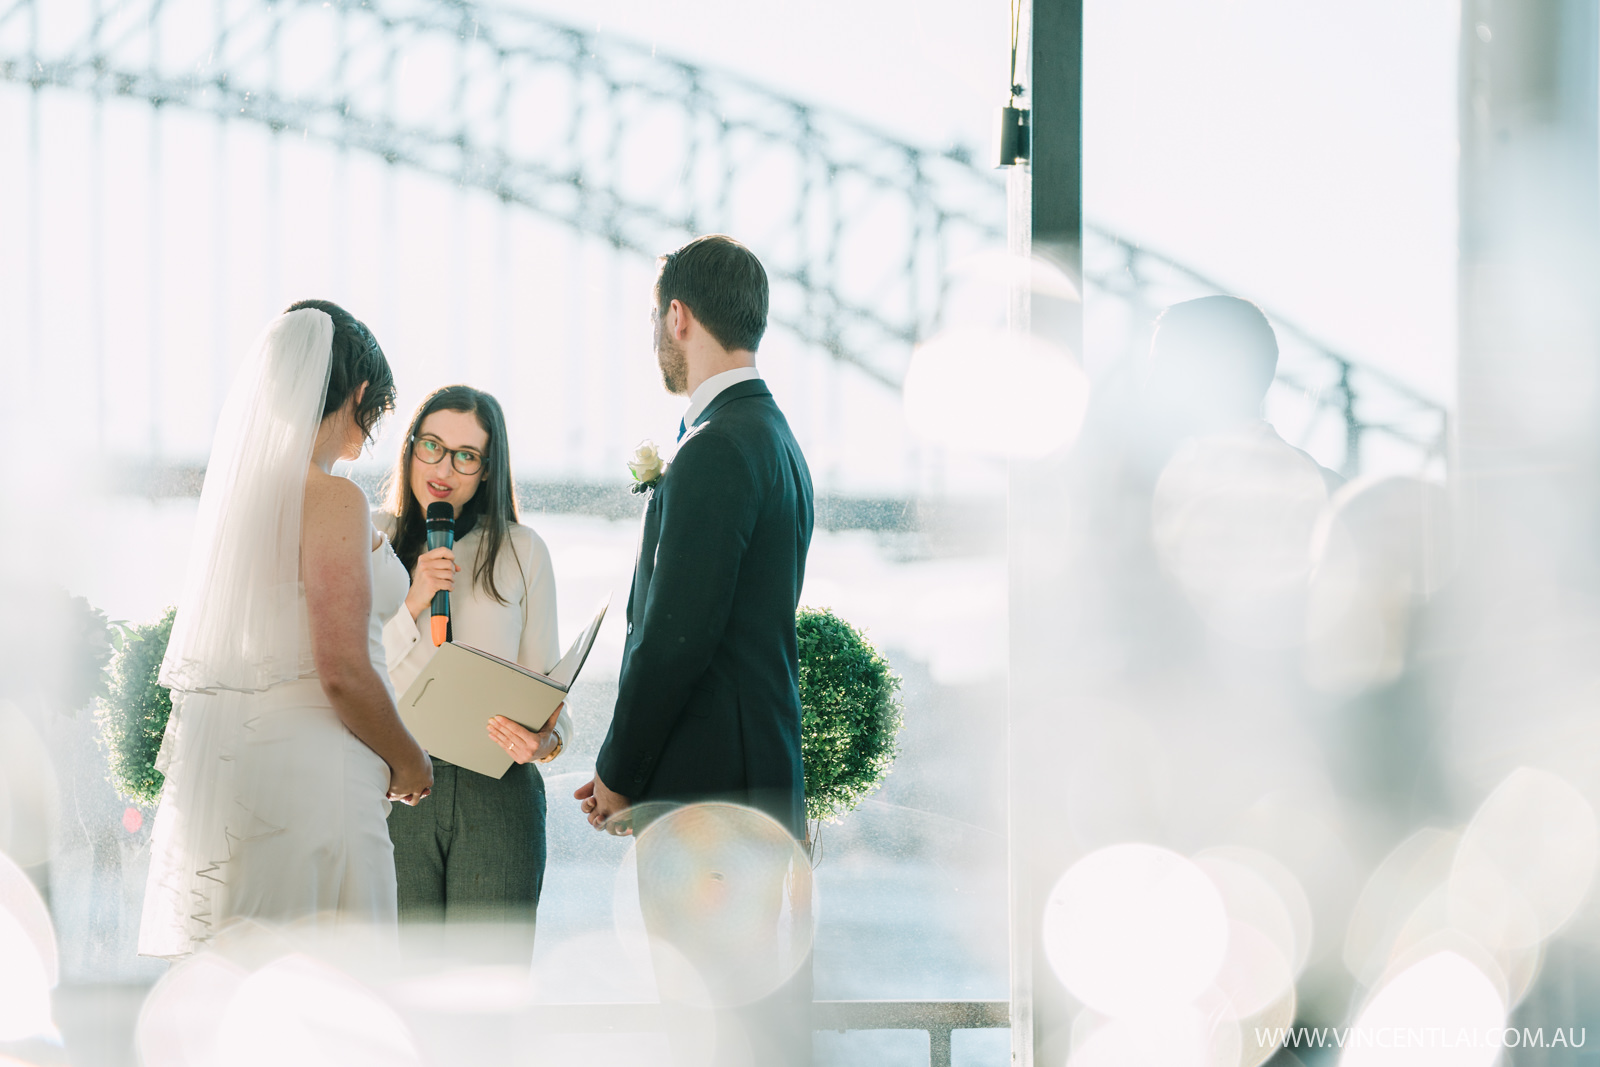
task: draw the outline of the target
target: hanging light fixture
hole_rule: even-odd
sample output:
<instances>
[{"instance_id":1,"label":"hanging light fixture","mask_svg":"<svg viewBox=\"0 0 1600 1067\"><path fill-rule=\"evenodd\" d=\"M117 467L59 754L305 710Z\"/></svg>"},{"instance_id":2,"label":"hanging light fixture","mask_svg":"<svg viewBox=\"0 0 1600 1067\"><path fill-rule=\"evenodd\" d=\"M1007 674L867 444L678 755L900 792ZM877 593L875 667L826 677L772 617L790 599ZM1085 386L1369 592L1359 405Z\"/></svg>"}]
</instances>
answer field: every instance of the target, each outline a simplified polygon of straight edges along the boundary
<instances>
[{"instance_id":1,"label":"hanging light fixture","mask_svg":"<svg viewBox=\"0 0 1600 1067\"><path fill-rule=\"evenodd\" d=\"M1019 99L1024 93L1023 86L1018 82L1017 69L1021 5L1024 0L1011 0L1011 53L1008 104L998 110L997 167L1007 167L1027 164L1030 158L1031 138L1031 118L1029 109L1019 106Z\"/></svg>"}]
</instances>

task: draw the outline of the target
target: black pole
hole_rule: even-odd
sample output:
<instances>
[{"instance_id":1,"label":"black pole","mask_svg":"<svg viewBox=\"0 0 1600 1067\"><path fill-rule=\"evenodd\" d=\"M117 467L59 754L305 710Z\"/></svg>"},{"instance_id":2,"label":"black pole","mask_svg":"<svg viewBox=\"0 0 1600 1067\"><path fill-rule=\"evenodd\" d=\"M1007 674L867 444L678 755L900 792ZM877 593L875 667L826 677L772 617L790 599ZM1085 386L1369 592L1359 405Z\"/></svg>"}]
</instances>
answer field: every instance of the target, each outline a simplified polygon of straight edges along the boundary
<instances>
[{"instance_id":1,"label":"black pole","mask_svg":"<svg viewBox=\"0 0 1600 1067\"><path fill-rule=\"evenodd\" d=\"M1075 278L1081 274L1082 219L1082 86L1083 20L1081 0L1036 0L1032 7L1031 78L1028 88L1031 117L1032 243L1035 251L1048 256Z\"/></svg>"}]
</instances>

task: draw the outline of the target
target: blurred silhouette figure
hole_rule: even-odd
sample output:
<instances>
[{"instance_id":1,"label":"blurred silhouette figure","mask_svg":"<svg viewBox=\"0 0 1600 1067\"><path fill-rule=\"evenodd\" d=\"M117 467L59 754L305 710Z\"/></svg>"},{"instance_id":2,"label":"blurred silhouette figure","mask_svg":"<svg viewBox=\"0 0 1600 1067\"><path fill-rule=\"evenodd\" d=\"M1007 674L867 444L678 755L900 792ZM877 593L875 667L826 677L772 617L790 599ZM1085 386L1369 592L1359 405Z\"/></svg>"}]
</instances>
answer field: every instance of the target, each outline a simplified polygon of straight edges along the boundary
<instances>
[{"instance_id":1,"label":"blurred silhouette figure","mask_svg":"<svg viewBox=\"0 0 1600 1067\"><path fill-rule=\"evenodd\" d=\"M1454 572L1456 560L1449 499L1444 487L1411 476L1355 481L1335 495L1318 529L1314 549L1316 566L1307 613L1306 676L1315 688L1342 699L1324 726L1325 748L1336 784L1380 855L1394 845L1411 827L1452 815L1439 748L1440 679L1429 663L1439 661L1439 598Z\"/></svg>"},{"instance_id":2,"label":"blurred silhouette figure","mask_svg":"<svg viewBox=\"0 0 1600 1067\"><path fill-rule=\"evenodd\" d=\"M1337 699L1308 685L1304 672L1307 608L1314 576L1313 535L1340 477L1282 439L1263 414L1279 361L1277 337L1259 307L1234 297L1213 296L1174 304L1159 315L1145 358L1130 358L1098 384L1085 430L1063 470L1061 482L1039 490L1067 494L1057 541L1068 595L1061 600L1058 716L1028 727L1012 775L1062 783L1028 813L1029 828L1052 843L1034 850L1034 861L1053 878L1091 850L1128 841L1148 842L1187 855L1222 845L1257 849L1285 867L1304 889L1315 927L1336 928L1360 888L1318 733L1318 712ZM1343 1012L1349 979L1337 963L1318 958L1308 963L1304 1018L1333 1021Z\"/></svg>"},{"instance_id":3,"label":"blurred silhouette figure","mask_svg":"<svg viewBox=\"0 0 1600 1067\"><path fill-rule=\"evenodd\" d=\"M1264 314L1253 304L1239 298L1217 295L1171 305L1158 317L1146 371L1146 396L1153 411L1174 431L1183 436L1231 430L1259 419L1264 399L1277 371L1278 349L1276 337Z\"/></svg>"},{"instance_id":4,"label":"blurred silhouette figure","mask_svg":"<svg viewBox=\"0 0 1600 1067\"><path fill-rule=\"evenodd\" d=\"M1182 302L1166 308L1157 319L1143 383L1147 427L1163 459L1185 438L1245 431L1289 447L1263 417L1263 403L1276 374L1279 352L1276 336L1264 313L1253 303L1233 296L1215 295ZM1318 469L1330 493L1344 482L1339 475L1321 466L1301 449L1293 449Z\"/></svg>"}]
</instances>

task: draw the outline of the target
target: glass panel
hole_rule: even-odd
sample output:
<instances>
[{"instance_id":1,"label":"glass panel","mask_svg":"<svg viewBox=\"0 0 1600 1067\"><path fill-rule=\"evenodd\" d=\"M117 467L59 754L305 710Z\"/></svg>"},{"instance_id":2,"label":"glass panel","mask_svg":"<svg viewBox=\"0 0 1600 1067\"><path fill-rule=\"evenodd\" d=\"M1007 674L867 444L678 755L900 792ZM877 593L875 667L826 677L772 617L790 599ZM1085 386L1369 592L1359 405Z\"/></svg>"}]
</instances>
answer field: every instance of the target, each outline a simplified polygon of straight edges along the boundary
<instances>
[{"instance_id":1,"label":"glass panel","mask_svg":"<svg viewBox=\"0 0 1600 1067\"><path fill-rule=\"evenodd\" d=\"M376 503L415 404L436 385L465 380L503 400L522 516L551 549L564 644L609 593L613 609L569 702L577 733L545 774L548 858L535 945L455 931L406 943L419 974L370 974L323 945L303 949L333 971L251 961L251 981L285 995L317 989L354 1012L399 1012L422 1047L476 1058L524 997L551 1003L650 999L656 977L628 951L639 924L631 841L592 832L571 794L589 775L611 717L644 496L629 494L628 458L643 438L672 453L685 400L665 394L650 342L654 257L706 229L735 233L760 255L772 280L771 320L758 365L807 456L817 507L801 602L830 610L866 635L899 678L905 718L891 772L851 813L815 828L815 995L822 1000L1006 999L1004 455L982 446L995 399L959 395L960 378L932 376L935 401L909 424L900 392L916 338L946 340L942 353L978 360L1005 322L1004 183L987 165L988 77L1006 43L1003 10L951 10L931 19L901 3L728 21L707 38L644 6L597 32L586 8L486 13L465 31L424 4L334 8L181 0L135 6L97 29L93 6L24 1L0 26L0 65L32 70L35 50L54 64L51 85L0 81L0 121L24 149L0 157L0 300L17 342L0 347L0 411L18 436L70 461L23 464L12 489L50 522L35 554L5 572L7 596L31 605L60 585L121 625L151 626L181 594L208 451L226 389L258 330L293 299L332 297L372 327L399 382L398 410L348 472ZM168 965L135 955L156 807L117 793L91 702L49 695L29 680L47 660L19 650L0 726L7 849L47 904L60 961L54 1013L71 1057L94 1041L128 1063L136 1013ZM817 1046L837 1062L924 1063L926 1033L860 1032ZM446 1024L417 1015L418 982L472 981L500 1007ZM230 989L230 977L188 969L149 1004L154 1019ZM617 1055L658 1055L661 1035L620 1038ZM910 19L923 46L885 56L877 41L900 37ZM40 634L70 633L76 617L30 614ZM38 644L73 671L79 649L64 638ZM541 1053L593 1055L598 1045L552 1042ZM35 1054L0 1025L0 1053ZM114 99L96 79L97 61L121 79ZM185 81L200 69L227 75L226 83ZM621 210L595 215L596 194Z\"/></svg>"}]
</instances>

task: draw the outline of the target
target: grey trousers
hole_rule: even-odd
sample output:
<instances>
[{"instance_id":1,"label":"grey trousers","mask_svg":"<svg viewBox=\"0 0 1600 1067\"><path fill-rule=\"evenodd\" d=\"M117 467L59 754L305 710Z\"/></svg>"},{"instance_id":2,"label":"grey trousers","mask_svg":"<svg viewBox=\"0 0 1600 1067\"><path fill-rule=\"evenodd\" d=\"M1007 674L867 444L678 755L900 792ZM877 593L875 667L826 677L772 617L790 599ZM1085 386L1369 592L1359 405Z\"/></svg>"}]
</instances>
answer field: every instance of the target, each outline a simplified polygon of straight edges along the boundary
<instances>
[{"instance_id":1,"label":"grey trousers","mask_svg":"<svg viewBox=\"0 0 1600 1067\"><path fill-rule=\"evenodd\" d=\"M515 764L498 780L435 758L433 793L415 807L394 803L387 823L394 850L401 921L411 922L533 922L546 864L546 798L542 776L534 764Z\"/></svg>"}]
</instances>

